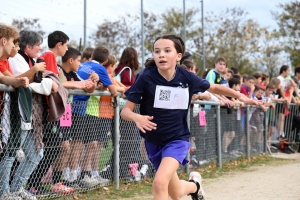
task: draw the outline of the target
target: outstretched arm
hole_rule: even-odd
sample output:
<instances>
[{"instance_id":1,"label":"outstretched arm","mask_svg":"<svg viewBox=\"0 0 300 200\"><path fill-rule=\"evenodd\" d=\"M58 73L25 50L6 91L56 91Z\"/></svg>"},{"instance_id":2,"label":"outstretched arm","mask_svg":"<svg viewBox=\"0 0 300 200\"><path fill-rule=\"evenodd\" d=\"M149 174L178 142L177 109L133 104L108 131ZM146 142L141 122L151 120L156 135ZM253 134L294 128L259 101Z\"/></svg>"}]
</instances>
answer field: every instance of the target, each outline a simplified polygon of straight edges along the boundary
<instances>
[{"instance_id":1,"label":"outstretched arm","mask_svg":"<svg viewBox=\"0 0 300 200\"><path fill-rule=\"evenodd\" d=\"M0 72L0 83L13 86L14 87L19 87L21 85L25 87L28 87L29 81L27 77L17 78L5 76Z\"/></svg>"},{"instance_id":2,"label":"outstretched arm","mask_svg":"<svg viewBox=\"0 0 300 200\"><path fill-rule=\"evenodd\" d=\"M251 104L260 105L262 103L261 101L253 100L250 99L243 94L237 92L233 90L222 85L212 84L211 84L209 89L208 90L209 92L222 95L229 96L238 99L238 100L243 102L247 104Z\"/></svg>"}]
</instances>

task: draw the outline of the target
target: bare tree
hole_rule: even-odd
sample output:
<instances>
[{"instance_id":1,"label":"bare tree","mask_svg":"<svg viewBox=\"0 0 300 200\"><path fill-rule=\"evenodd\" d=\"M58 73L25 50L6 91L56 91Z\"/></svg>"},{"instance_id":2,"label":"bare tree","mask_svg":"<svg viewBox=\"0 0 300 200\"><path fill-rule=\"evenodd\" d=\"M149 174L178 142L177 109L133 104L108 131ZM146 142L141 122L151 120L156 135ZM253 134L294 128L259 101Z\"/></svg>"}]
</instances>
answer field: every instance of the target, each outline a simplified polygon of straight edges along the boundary
<instances>
[{"instance_id":1,"label":"bare tree","mask_svg":"<svg viewBox=\"0 0 300 200\"><path fill-rule=\"evenodd\" d=\"M37 32L42 36L44 37L46 32L42 30L42 26L40 25L39 20L38 18L30 19L32 18L25 18L21 20L17 19L13 19L12 24L12 25L16 27L20 30L32 30Z\"/></svg>"}]
</instances>

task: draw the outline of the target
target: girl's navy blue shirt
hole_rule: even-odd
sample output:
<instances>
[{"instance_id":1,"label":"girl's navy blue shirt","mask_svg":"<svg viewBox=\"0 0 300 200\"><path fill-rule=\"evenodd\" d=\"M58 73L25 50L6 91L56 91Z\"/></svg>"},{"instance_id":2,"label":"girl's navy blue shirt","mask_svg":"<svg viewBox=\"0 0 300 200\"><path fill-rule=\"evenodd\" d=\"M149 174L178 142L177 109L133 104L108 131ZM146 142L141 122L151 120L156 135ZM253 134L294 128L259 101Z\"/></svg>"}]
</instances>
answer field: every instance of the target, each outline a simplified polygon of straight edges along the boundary
<instances>
[{"instance_id":1,"label":"girl's navy blue shirt","mask_svg":"<svg viewBox=\"0 0 300 200\"><path fill-rule=\"evenodd\" d=\"M143 133L140 130L140 135L148 141L157 145L161 145L163 146L172 141L179 140L189 141L190 133L187 123L187 119L188 109L168 109L154 108L155 93L157 85L178 88L188 88L189 94L189 101L190 103L193 94L206 91L210 87L210 83L203 79L179 66L176 67L176 72L174 77L171 81L167 81L164 77L160 75L156 66L152 67L147 67L138 75L136 80L129 90L125 93L128 100L132 102L140 105L140 114L152 116L154 117L152 121L157 124L157 129Z\"/></svg>"}]
</instances>

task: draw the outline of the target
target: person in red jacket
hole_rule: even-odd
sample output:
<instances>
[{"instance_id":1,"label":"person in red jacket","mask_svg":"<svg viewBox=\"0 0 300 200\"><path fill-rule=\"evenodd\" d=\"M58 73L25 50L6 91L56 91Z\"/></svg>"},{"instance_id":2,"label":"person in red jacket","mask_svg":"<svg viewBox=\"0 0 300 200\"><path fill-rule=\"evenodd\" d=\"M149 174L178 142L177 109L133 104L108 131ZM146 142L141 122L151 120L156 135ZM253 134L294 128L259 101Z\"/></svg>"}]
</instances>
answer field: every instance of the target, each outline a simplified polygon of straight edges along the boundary
<instances>
[{"instance_id":1,"label":"person in red jacket","mask_svg":"<svg viewBox=\"0 0 300 200\"><path fill-rule=\"evenodd\" d=\"M137 52L134 48L130 47L127 47L123 52L121 57L119 63L118 67L115 70L115 75L118 75L121 71L121 83L125 85L126 87L130 87L135 82L135 78L134 71L138 69L139 65ZM130 75L130 71L129 69L125 69L124 71L121 70L125 67L130 67L131 71L131 77Z\"/></svg>"}]
</instances>

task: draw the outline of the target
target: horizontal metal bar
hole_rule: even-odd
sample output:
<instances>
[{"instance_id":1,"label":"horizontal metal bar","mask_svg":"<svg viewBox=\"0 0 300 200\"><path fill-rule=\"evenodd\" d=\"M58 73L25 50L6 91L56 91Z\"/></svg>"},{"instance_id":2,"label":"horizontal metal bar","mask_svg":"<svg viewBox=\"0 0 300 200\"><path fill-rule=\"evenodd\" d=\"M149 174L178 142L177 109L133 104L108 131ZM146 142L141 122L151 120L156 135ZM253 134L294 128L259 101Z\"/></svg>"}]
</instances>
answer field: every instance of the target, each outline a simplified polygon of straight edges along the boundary
<instances>
[{"instance_id":1,"label":"horizontal metal bar","mask_svg":"<svg viewBox=\"0 0 300 200\"><path fill-rule=\"evenodd\" d=\"M68 91L70 95L77 95L94 96L111 96L111 93L108 91L96 90L92 93L86 93L84 90L80 89L67 89L67 91ZM0 84L0 91L11 92L15 91L15 89L11 86L3 84ZM118 93L118 96L121 96L121 93Z\"/></svg>"}]
</instances>

